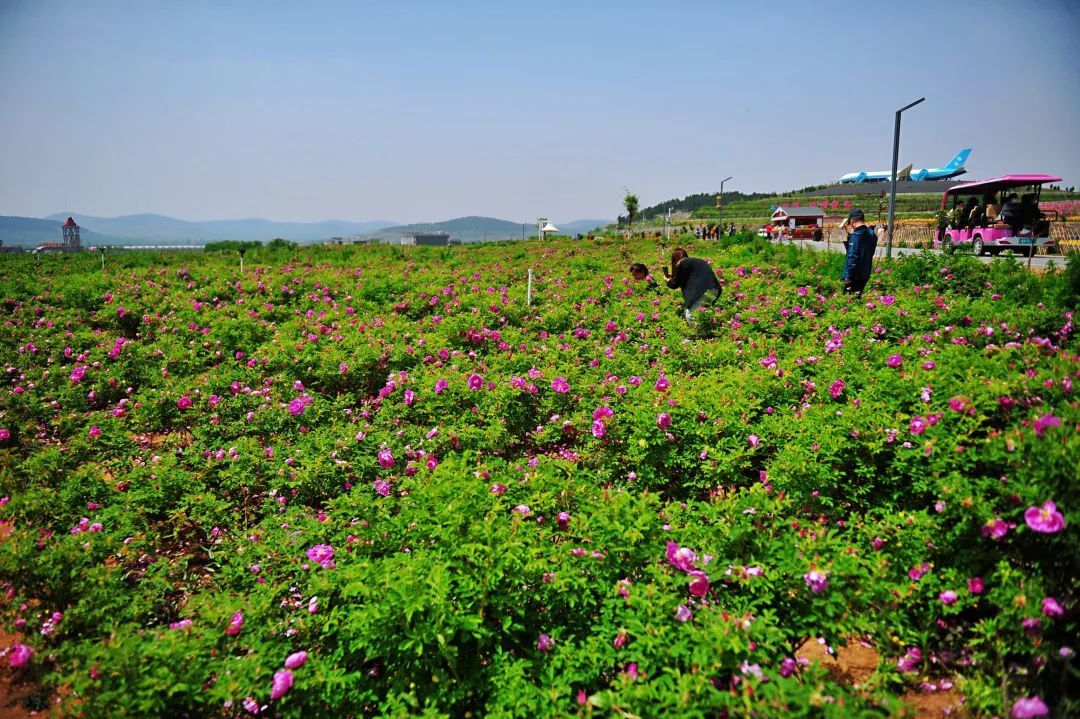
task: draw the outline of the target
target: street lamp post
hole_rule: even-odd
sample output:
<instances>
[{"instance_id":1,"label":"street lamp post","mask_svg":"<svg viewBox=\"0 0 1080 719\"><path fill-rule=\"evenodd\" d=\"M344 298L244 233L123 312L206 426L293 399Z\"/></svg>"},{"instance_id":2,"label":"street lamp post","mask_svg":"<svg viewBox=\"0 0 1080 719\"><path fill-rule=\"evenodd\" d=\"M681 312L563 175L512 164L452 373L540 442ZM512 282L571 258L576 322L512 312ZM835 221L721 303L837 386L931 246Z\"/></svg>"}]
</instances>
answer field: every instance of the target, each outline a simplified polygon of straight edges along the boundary
<instances>
[{"instance_id":1,"label":"street lamp post","mask_svg":"<svg viewBox=\"0 0 1080 719\"><path fill-rule=\"evenodd\" d=\"M886 257L891 258L894 229L895 203L900 129L902 112L923 102L926 98L921 98L896 111L895 116L892 161L890 180L890 194L888 218L886 250Z\"/></svg>"},{"instance_id":2,"label":"street lamp post","mask_svg":"<svg viewBox=\"0 0 1080 719\"><path fill-rule=\"evenodd\" d=\"M718 223L721 227L719 233L722 234L722 224L720 221L722 214L722 206L723 188L726 181L733 179L732 176L730 176L721 181L720 195L718 197L717 207L718 211Z\"/></svg>"}]
</instances>

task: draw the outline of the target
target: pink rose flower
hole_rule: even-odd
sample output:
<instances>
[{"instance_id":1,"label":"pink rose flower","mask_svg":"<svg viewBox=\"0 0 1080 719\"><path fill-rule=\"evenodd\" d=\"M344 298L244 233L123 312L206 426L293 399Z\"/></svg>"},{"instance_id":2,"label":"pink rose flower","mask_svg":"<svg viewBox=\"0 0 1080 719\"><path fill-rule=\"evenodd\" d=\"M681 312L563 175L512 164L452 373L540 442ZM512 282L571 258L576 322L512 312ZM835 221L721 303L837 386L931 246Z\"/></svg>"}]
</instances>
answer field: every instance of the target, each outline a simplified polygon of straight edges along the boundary
<instances>
[{"instance_id":1,"label":"pink rose flower","mask_svg":"<svg viewBox=\"0 0 1080 719\"><path fill-rule=\"evenodd\" d=\"M914 647L908 650L903 656L898 659L897 664L898 670L903 673L908 673L916 671L922 660L921 649Z\"/></svg>"},{"instance_id":2,"label":"pink rose flower","mask_svg":"<svg viewBox=\"0 0 1080 719\"><path fill-rule=\"evenodd\" d=\"M567 380L563 377L557 377L551 382L551 386L554 391L558 393L566 393L570 391L570 386Z\"/></svg>"},{"instance_id":3,"label":"pink rose flower","mask_svg":"<svg viewBox=\"0 0 1080 719\"><path fill-rule=\"evenodd\" d=\"M804 576L804 581L814 594L825 591L828 586L828 578L827 574L816 570L812 570Z\"/></svg>"},{"instance_id":4,"label":"pink rose flower","mask_svg":"<svg viewBox=\"0 0 1080 719\"><path fill-rule=\"evenodd\" d=\"M185 410L191 407L193 403L191 399L185 395L180 397L177 401L177 407L181 410Z\"/></svg>"},{"instance_id":5,"label":"pink rose flower","mask_svg":"<svg viewBox=\"0 0 1080 719\"><path fill-rule=\"evenodd\" d=\"M1049 708L1041 698L1037 697L1026 697L1018 699L1012 707L1010 716L1014 719L1036 719L1049 716Z\"/></svg>"},{"instance_id":6,"label":"pink rose flower","mask_svg":"<svg viewBox=\"0 0 1080 719\"><path fill-rule=\"evenodd\" d=\"M1025 513L1025 520L1028 526L1036 532L1050 534L1059 532L1065 527L1064 516L1057 510L1054 501L1046 501L1041 508L1033 506L1028 508Z\"/></svg>"},{"instance_id":7,"label":"pink rose flower","mask_svg":"<svg viewBox=\"0 0 1080 719\"><path fill-rule=\"evenodd\" d=\"M908 574L910 579L917 582L931 569L931 565L925 562L910 569Z\"/></svg>"},{"instance_id":8,"label":"pink rose flower","mask_svg":"<svg viewBox=\"0 0 1080 719\"><path fill-rule=\"evenodd\" d=\"M273 676L271 691L270 696L271 701L275 701L286 695L293 685L293 673L288 669L283 669L276 672Z\"/></svg>"},{"instance_id":9,"label":"pink rose flower","mask_svg":"<svg viewBox=\"0 0 1080 719\"><path fill-rule=\"evenodd\" d=\"M306 663L308 656L306 651L299 651L288 656L284 663L285 668L290 669L296 669Z\"/></svg>"},{"instance_id":10,"label":"pink rose flower","mask_svg":"<svg viewBox=\"0 0 1080 719\"><path fill-rule=\"evenodd\" d=\"M234 636L239 633L244 623L244 616L242 611L238 611L232 616L225 632L227 636Z\"/></svg>"},{"instance_id":11,"label":"pink rose flower","mask_svg":"<svg viewBox=\"0 0 1080 719\"><path fill-rule=\"evenodd\" d=\"M1048 427L1060 426L1061 422L1059 418L1051 414L1046 414L1033 421L1033 429L1038 437L1042 437Z\"/></svg>"},{"instance_id":12,"label":"pink rose flower","mask_svg":"<svg viewBox=\"0 0 1080 719\"><path fill-rule=\"evenodd\" d=\"M700 598L705 596L709 589L709 580L707 574L699 570L694 570L689 573L691 578L689 585L689 590L692 595Z\"/></svg>"},{"instance_id":13,"label":"pink rose flower","mask_svg":"<svg viewBox=\"0 0 1080 719\"><path fill-rule=\"evenodd\" d=\"M1047 597L1043 599L1041 610L1044 615L1048 617L1061 617L1064 613L1064 609L1056 599L1051 597Z\"/></svg>"},{"instance_id":14,"label":"pink rose flower","mask_svg":"<svg viewBox=\"0 0 1080 719\"><path fill-rule=\"evenodd\" d=\"M334 550L331 545L319 544L310 548L305 552L308 559L319 564L326 569L331 569L335 566L333 561L334 555Z\"/></svg>"},{"instance_id":15,"label":"pink rose flower","mask_svg":"<svg viewBox=\"0 0 1080 719\"><path fill-rule=\"evenodd\" d=\"M692 572L695 568L694 563L697 562L697 556L691 548L687 547L681 547L675 542L669 541L666 546L666 557L671 564L678 569L685 572Z\"/></svg>"},{"instance_id":16,"label":"pink rose flower","mask_svg":"<svg viewBox=\"0 0 1080 719\"><path fill-rule=\"evenodd\" d=\"M547 634L543 633L539 635L537 642L537 649L543 653L547 653L551 651L555 643L554 639Z\"/></svg>"},{"instance_id":17,"label":"pink rose flower","mask_svg":"<svg viewBox=\"0 0 1080 719\"><path fill-rule=\"evenodd\" d=\"M657 416L657 424L658 428L662 430L666 430L670 428L672 419L670 414L666 413L659 413Z\"/></svg>"},{"instance_id":18,"label":"pink rose flower","mask_svg":"<svg viewBox=\"0 0 1080 719\"><path fill-rule=\"evenodd\" d=\"M33 648L18 642L12 646L9 656L9 666L12 668L20 668L25 666L29 663L33 653Z\"/></svg>"}]
</instances>

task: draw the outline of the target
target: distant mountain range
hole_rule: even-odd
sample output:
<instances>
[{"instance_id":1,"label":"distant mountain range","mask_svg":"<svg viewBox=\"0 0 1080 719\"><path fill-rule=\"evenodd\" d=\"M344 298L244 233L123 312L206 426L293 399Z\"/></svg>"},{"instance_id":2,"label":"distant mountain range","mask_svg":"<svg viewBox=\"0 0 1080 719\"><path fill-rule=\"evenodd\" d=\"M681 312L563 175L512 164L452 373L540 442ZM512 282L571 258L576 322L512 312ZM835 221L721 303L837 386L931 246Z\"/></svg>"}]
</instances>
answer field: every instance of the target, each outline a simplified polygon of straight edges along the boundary
<instances>
[{"instance_id":1,"label":"distant mountain range","mask_svg":"<svg viewBox=\"0 0 1080 719\"><path fill-rule=\"evenodd\" d=\"M153 214L141 214L109 218L73 214L72 216L79 225L104 236L146 243L179 243L202 244L206 242L225 240L252 241L269 241L278 237L297 242L319 242L331 237L360 235L395 223L388 221L355 222L335 220L310 223L276 222L260 219L201 221L194 222ZM55 214L45 219L64 221L68 214Z\"/></svg>"},{"instance_id":2,"label":"distant mountain range","mask_svg":"<svg viewBox=\"0 0 1080 719\"><path fill-rule=\"evenodd\" d=\"M260 241L267 242L278 237L301 243L321 242L334 238L360 238L396 241L402 232L423 231L444 231L462 242L521 238L523 224L485 217L466 217L434 223L399 225L386 221L357 222L334 220L310 223L279 222L257 219L194 222L153 214L142 214L105 218L75 213L58 213L43 219L22 217L0 216L0 242L6 246L35 247L46 242L58 242L61 238L61 223L71 216L79 224L83 245L202 244L221 240ZM578 220L557 225L563 234L585 233L610 222L606 220ZM536 235L535 223L524 223L525 236Z\"/></svg>"}]
</instances>

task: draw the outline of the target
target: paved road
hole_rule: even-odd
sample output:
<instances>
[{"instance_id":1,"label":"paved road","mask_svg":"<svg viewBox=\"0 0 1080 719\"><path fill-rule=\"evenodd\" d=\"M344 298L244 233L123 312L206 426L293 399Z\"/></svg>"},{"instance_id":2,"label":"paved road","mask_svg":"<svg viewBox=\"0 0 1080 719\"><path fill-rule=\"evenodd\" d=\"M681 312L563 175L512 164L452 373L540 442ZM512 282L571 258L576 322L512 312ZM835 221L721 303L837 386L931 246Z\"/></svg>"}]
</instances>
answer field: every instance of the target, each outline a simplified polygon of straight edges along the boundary
<instances>
[{"instance_id":1,"label":"paved road","mask_svg":"<svg viewBox=\"0 0 1080 719\"><path fill-rule=\"evenodd\" d=\"M826 251L843 252L844 250L842 242L830 242L807 240L793 240L794 244L819 251ZM1030 267L1034 270L1044 271L1048 263L1052 261L1059 268L1065 266L1066 258L1060 255L1037 255L1031 259ZM923 251L918 249L893 247L893 257L909 254L917 254ZM875 253L876 257L885 257L885 249L883 244L879 244ZM994 258L988 255L984 255L979 258L984 263L990 263ZM1016 258L1026 265L1029 259L1025 257ZM941 254L940 250L930 250L935 254ZM785 245L790 241L784 240Z\"/></svg>"}]
</instances>

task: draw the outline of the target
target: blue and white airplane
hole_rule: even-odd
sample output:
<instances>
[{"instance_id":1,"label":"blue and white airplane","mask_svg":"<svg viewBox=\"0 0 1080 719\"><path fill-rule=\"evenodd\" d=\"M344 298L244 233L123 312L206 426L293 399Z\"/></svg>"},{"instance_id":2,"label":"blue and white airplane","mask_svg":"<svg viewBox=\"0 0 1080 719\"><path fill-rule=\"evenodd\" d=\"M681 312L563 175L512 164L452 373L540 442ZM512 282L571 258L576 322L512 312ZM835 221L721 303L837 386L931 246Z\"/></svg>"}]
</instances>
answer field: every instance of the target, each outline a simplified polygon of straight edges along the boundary
<instances>
[{"instance_id":1,"label":"blue and white airplane","mask_svg":"<svg viewBox=\"0 0 1080 719\"><path fill-rule=\"evenodd\" d=\"M946 166L939 168L910 168L910 165L897 173L897 180L907 179L913 181L938 180L948 179L965 173L964 164L973 149L967 148L960 151ZM845 174L840 178L839 183L881 182L890 180L891 175L890 171L864 171Z\"/></svg>"}]
</instances>

